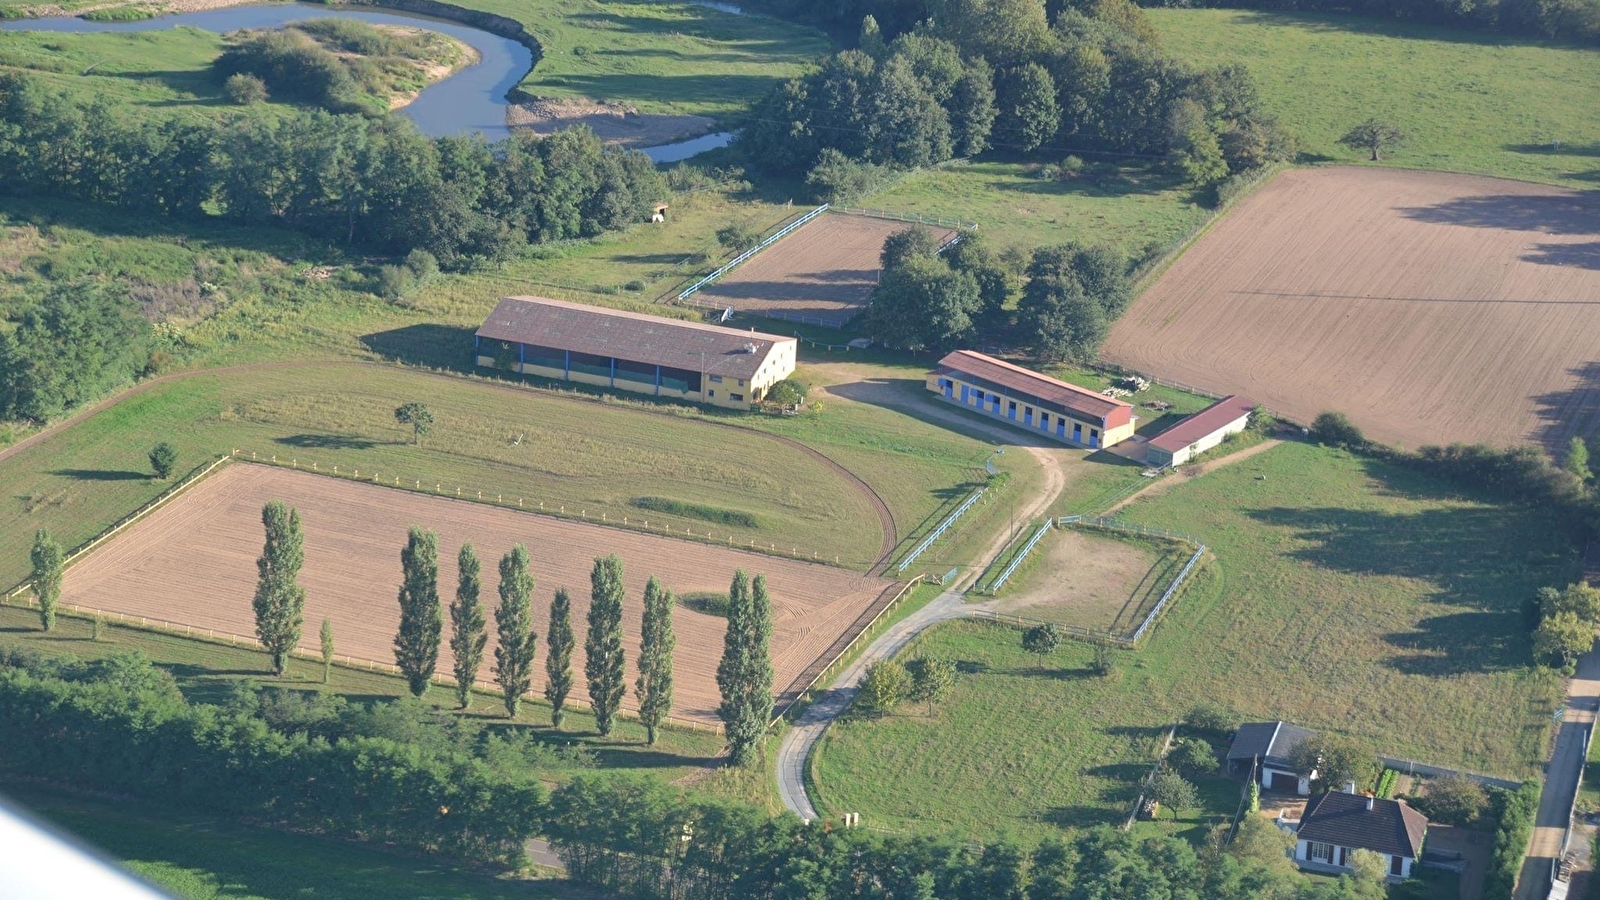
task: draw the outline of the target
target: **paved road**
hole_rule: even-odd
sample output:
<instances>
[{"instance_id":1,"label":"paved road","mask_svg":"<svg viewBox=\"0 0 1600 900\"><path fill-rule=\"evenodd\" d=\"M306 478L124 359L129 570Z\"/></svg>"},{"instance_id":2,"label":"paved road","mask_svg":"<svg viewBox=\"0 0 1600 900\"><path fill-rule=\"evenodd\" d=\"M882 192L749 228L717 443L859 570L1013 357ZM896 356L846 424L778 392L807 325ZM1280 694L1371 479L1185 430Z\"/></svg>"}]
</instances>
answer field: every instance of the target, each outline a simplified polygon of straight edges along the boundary
<instances>
[{"instance_id":1,"label":"paved road","mask_svg":"<svg viewBox=\"0 0 1600 900\"><path fill-rule=\"evenodd\" d=\"M1572 803L1579 784L1584 764L1584 742L1585 726L1596 722L1596 704L1600 699L1600 650L1592 649L1579 659L1577 673L1569 682L1567 704L1551 759L1547 766L1534 830L1515 894L1516 900L1542 900L1546 896L1552 864L1560 855L1564 832L1568 825Z\"/></svg>"},{"instance_id":2,"label":"paved road","mask_svg":"<svg viewBox=\"0 0 1600 900\"><path fill-rule=\"evenodd\" d=\"M779 791L784 805L803 819L813 821L819 817L806 792L804 781L805 767L813 747L835 718L847 708L855 695L866 670L872 663L891 658L918 634L937 623L965 617L984 605L966 603L960 591L949 591L893 626L871 644L802 715L798 723L785 734L778 751L777 770Z\"/></svg>"}]
</instances>

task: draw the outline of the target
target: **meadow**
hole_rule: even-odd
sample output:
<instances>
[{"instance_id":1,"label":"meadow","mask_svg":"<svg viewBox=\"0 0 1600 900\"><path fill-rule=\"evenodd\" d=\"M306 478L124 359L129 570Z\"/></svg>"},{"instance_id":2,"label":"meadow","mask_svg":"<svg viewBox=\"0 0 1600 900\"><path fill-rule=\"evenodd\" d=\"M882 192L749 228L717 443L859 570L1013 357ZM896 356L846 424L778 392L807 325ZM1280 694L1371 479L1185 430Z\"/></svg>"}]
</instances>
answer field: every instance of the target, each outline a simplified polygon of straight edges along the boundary
<instances>
[{"instance_id":1,"label":"meadow","mask_svg":"<svg viewBox=\"0 0 1600 900\"><path fill-rule=\"evenodd\" d=\"M284 900L312 896L334 900L361 900L378 897L406 900L602 900L606 895L559 880L534 880L481 874L429 860L412 859L357 844L236 824L210 816L156 808L112 799L66 794L32 784L0 782L0 791L49 823L113 856L132 872L181 900Z\"/></svg>"},{"instance_id":2,"label":"meadow","mask_svg":"<svg viewBox=\"0 0 1600 900\"><path fill-rule=\"evenodd\" d=\"M1206 220L1209 213L1190 188L1158 169L1142 166L1090 165L1076 178L1045 180L1038 175L1041 164L986 158L972 162L957 162L918 172L859 202L863 206L895 212L941 216L976 225L987 242L996 249L1016 248L1023 251L1075 241L1084 244L1104 244L1117 249L1133 261L1172 245Z\"/></svg>"},{"instance_id":3,"label":"meadow","mask_svg":"<svg viewBox=\"0 0 1600 900\"><path fill-rule=\"evenodd\" d=\"M1094 676L1092 648L1071 642L1045 659L1023 653L1015 628L961 622L932 629L905 652L954 659L963 674L950 700L931 718L917 704L882 720L850 719L830 730L813 761L818 794L828 810L860 810L867 820L886 827L979 834L1006 828L1031 839L1123 816L1164 730L1198 703L1225 704L1243 721L1276 718L1351 735L1385 754L1512 777L1536 774L1546 746L1549 714L1561 692L1557 674L1531 666L1525 603L1539 585L1564 583L1576 575L1573 549L1539 510L1488 502L1423 474L1321 447L1290 442L1134 503L1121 515L1131 521L1188 531L1201 537L1216 554L1138 651L1116 651L1114 676Z\"/></svg>"},{"instance_id":4,"label":"meadow","mask_svg":"<svg viewBox=\"0 0 1600 900\"><path fill-rule=\"evenodd\" d=\"M1196 66L1244 64L1256 78L1263 105L1297 135L1302 153L1316 161L1356 162L1365 156L1335 144L1340 135L1374 115L1398 125L1412 137L1385 165L1493 175L1592 189L1600 176L1600 108L1592 99L1600 93L1600 51L1487 34L1349 16L1212 9L1150 9L1145 11L1169 53Z\"/></svg>"}]
</instances>

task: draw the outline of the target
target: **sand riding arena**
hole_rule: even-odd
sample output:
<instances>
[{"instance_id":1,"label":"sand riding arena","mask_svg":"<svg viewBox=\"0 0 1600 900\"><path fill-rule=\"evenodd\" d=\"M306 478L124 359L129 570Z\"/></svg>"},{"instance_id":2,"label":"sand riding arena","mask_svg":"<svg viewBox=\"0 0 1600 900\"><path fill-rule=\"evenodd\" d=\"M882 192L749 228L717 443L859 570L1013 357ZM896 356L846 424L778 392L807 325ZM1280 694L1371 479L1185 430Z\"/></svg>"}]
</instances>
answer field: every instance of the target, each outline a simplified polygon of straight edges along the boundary
<instances>
[{"instance_id":1,"label":"sand riding arena","mask_svg":"<svg viewBox=\"0 0 1600 900\"><path fill-rule=\"evenodd\" d=\"M695 305L722 308L807 324L840 327L865 309L878 279L882 246L891 235L916 226L905 221L828 212L802 225L695 295ZM956 237L954 229L925 225L941 245Z\"/></svg>"},{"instance_id":2,"label":"sand riding arena","mask_svg":"<svg viewBox=\"0 0 1600 900\"><path fill-rule=\"evenodd\" d=\"M537 584L534 599L540 652L532 694L542 693L544 644L550 599L558 586L570 589L578 643L573 662L580 681L574 695L584 700L582 632L589 604L589 574L595 557L616 552L624 561L626 595L624 627L630 686L638 647L644 581L652 574L680 594L725 593L736 569L766 576L773 603L775 685L781 692L850 629L894 583L837 568L627 530L577 522L262 465L231 462L68 569L62 602L80 607L140 616L238 635L254 634L252 600L262 539L261 508L279 499L299 509L305 536L305 563L300 581L307 591L302 648L315 650L322 617L331 618L340 655L391 664L398 618L399 554L412 524L436 530L440 539L440 593L447 603L456 585L456 556L463 542L472 541L483 564L484 603L494 609L497 560L517 542L528 547ZM675 612L676 716L714 724L718 697L714 674L722 647L725 619L681 605ZM491 616L490 642L480 680L491 679L495 640ZM449 673L452 661L447 644L440 649L439 673Z\"/></svg>"},{"instance_id":3,"label":"sand riding arena","mask_svg":"<svg viewBox=\"0 0 1600 900\"><path fill-rule=\"evenodd\" d=\"M1222 393L1241 393L1302 423L1325 410L1342 411L1376 440L1407 445L1527 441L1563 449L1569 437L1600 431L1600 215L1600 194L1482 177L1375 168L1287 169L1238 205L1171 265L1114 326L1103 355L1114 364Z\"/></svg>"}]
</instances>

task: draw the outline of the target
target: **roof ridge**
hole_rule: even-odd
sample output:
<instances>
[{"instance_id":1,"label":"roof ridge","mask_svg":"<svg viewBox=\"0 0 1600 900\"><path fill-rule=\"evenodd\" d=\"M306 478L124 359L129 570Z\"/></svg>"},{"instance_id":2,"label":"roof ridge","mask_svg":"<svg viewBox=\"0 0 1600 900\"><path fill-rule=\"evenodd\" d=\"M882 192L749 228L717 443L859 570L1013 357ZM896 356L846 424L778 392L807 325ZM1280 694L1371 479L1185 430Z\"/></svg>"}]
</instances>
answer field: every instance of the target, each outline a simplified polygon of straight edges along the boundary
<instances>
[{"instance_id":1,"label":"roof ridge","mask_svg":"<svg viewBox=\"0 0 1600 900\"><path fill-rule=\"evenodd\" d=\"M721 334L778 343L790 341L796 338L750 330L746 330L701 322L590 304L579 303L532 295L504 295L502 301L507 300L565 308L584 312L663 324Z\"/></svg>"},{"instance_id":2,"label":"roof ridge","mask_svg":"<svg viewBox=\"0 0 1600 900\"><path fill-rule=\"evenodd\" d=\"M955 350L954 354L972 358L984 362L990 363L1026 376L1047 381L1065 388L1072 392L1117 406L1133 407L1132 403L1065 381L1035 370L1022 366L974 350Z\"/></svg>"}]
</instances>

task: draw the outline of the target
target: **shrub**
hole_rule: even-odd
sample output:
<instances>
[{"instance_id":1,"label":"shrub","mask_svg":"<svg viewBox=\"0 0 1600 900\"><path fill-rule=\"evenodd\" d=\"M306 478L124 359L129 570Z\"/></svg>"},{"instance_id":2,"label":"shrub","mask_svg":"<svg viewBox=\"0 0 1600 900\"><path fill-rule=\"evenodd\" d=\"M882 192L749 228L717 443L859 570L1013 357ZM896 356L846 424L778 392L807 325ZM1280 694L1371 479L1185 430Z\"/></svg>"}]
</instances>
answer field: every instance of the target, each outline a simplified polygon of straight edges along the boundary
<instances>
[{"instance_id":1,"label":"shrub","mask_svg":"<svg viewBox=\"0 0 1600 900\"><path fill-rule=\"evenodd\" d=\"M1541 784L1537 779L1526 782L1515 792L1496 791L1496 802L1499 812L1491 860L1485 877L1482 896L1488 900L1509 900L1529 843L1538 807Z\"/></svg>"},{"instance_id":2,"label":"shrub","mask_svg":"<svg viewBox=\"0 0 1600 900\"><path fill-rule=\"evenodd\" d=\"M1233 710L1219 705L1201 704L1191 709L1184 719L1184 723L1189 729L1204 735L1220 739L1232 734L1236 729L1240 721L1239 715Z\"/></svg>"},{"instance_id":3,"label":"shrub","mask_svg":"<svg viewBox=\"0 0 1600 900\"><path fill-rule=\"evenodd\" d=\"M670 514L728 526L753 529L759 527L759 523L755 516L746 512L726 509L668 498L646 496L633 498L628 502L636 508Z\"/></svg>"},{"instance_id":4,"label":"shrub","mask_svg":"<svg viewBox=\"0 0 1600 900\"><path fill-rule=\"evenodd\" d=\"M1398 774L1394 769L1385 768L1378 778L1374 794L1378 797L1385 799L1392 799Z\"/></svg>"},{"instance_id":5,"label":"shrub","mask_svg":"<svg viewBox=\"0 0 1600 900\"><path fill-rule=\"evenodd\" d=\"M401 299L413 288L414 280L410 272L404 267L393 265L384 265L379 268L377 282L377 293L384 298L392 301Z\"/></svg>"},{"instance_id":6,"label":"shrub","mask_svg":"<svg viewBox=\"0 0 1600 900\"><path fill-rule=\"evenodd\" d=\"M414 280L419 284L425 283L437 275L439 271L439 264L437 259L433 254L422 248L414 248L406 256L404 262L405 269L409 272Z\"/></svg>"},{"instance_id":7,"label":"shrub","mask_svg":"<svg viewBox=\"0 0 1600 900\"><path fill-rule=\"evenodd\" d=\"M152 470L158 479L164 480L170 477L176 466L178 455L177 449L171 444L167 442L160 442L151 449L148 455Z\"/></svg>"},{"instance_id":8,"label":"shrub","mask_svg":"<svg viewBox=\"0 0 1600 900\"><path fill-rule=\"evenodd\" d=\"M734 253L740 253L756 246L761 241L762 235L760 230L750 225L742 223L734 223L719 229L716 233L716 239L727 250Z\"/></svg>"},{"instance_id":9,"label":"shrub","mask_svg":"<svg viewBox=\"0 0 1600 900\"><path fill-rule=\"evenodd\" d=\"M783 406L794 406L804 403L808 393L808 385L792 377L777 382L768 390L766 401Z\"/></svg>"},{"instance_id":10,"label":"shrub","mask_svg":"<svg viewBox=\"0 0 1600 900\"><path fill-rule=\"evenodd\" d=\"M1024 630L1022 638L1022 646L1025 651L1040 655L1047 655L1054 652L1059 646L1063 638L1059 628L1052 623L1043 623Z\"/></svg>"},{"instance_id":11,"label":"shrub","mask_svg":"<svg viewBox=\"0 0 1600 900\"><path fill-rule=\"evenodd\" d=\"M894 171L887 167L854 160L833 148L827 148L820 152L817 162L807 174L806 182L817 202L834 204L844 202L866 194L886 183Z\"/></svg>"},{"instance_id":12,"label":"shrub","mask_svg":"<svg viewBox=\"0 0 1600 900\"><path fill-rule=\"evenodd\" d=\"M1428 781L1421 796L1411 797L1410 804L1433 820L1447 825L1460 826L1470 826L1479 820L1489 805L1489 792L1480 784L1466 777L1451 775Z\"/></svg>"},{"instance_id":13,"label":"shrub","mask_svg":"<svg viewBox=\"0 0 1600 900\"><path fill-rule=\"evenodd\" d=\"M1320 443L1353 450L1363 449L1369 445L1359 428L1342 413L1329 411L1317 414L1310 428L1310 437Z\"/></svg>"},{"instance_id":14,"label":"shrub","mask_svg":"<svg viewBox=\"0 0 1600 900\"><path fill-rule=\"evenodd\" d=\"M228 76L224 83L224 93L230 102L240 105L250 105L268 100L268 90L264 81L256 76L241 72Z\"/></svg>"},{"instance_id":15,"label":"shrub","mask_svg":"<svg viewBox=\"0 0 1600 900\"><path fill-rule=\"evenodd\" d=\"M1217 753L1209 742L1196 738L1181 738L1174 745L1167 757L1168 764L1187 776L1206 775L1215 773L1219 765Z\"/></svg>"},{"instance_id":16,"label":"shrub","mask_svg":"<svg viewBox=\"0 0 1600 900\"><path fill-rule=\"evenodd\" d=\"M869 667L856 698L856 703L867 712L880 715L890 712L906 698L911 690L912 678L904 666L892 660L886 660L875 663Z\"/></svg>"}]
</instances>

